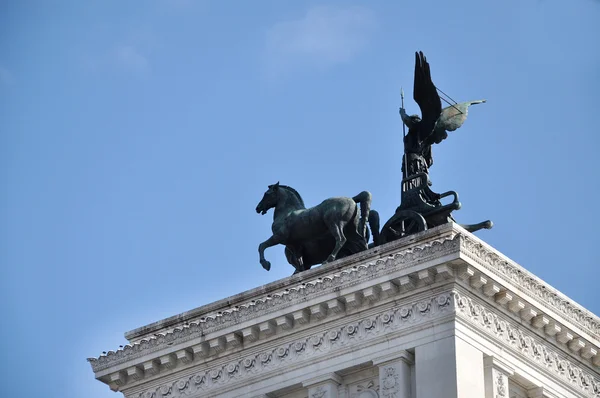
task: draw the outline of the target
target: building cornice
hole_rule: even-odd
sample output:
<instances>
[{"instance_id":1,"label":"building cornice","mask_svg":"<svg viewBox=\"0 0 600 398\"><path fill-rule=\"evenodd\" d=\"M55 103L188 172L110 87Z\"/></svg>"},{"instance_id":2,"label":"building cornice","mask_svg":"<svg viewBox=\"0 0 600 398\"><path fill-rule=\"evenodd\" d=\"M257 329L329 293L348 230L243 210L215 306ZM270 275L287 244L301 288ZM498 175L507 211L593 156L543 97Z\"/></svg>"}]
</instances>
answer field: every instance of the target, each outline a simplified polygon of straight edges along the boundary
<instances>
[{"instance_id":1,"label":"building cornice","mask_svg":"<svg viewBox=\"0 0 600 398\"><path fill-rule=\"evenodd\" d=\"M428 240L417 245L410 245L414 240L402 242L408 248L389 256L378 258L369 262L342 269L331 267L322 269L317 273L307 272L304 278L291 277L285 279L295 281L288 287L279 291L272 289L270 284L263 288L251 290L257 295L238 294L248 300L234 307L216 308L210 314L202 313L185 321L181 319L177 325L133 344L126 345L123 349L112 351L97 358L88 358L93 370L97 372L112 366L177 343L221 330L229 326L238 324L249 319L280 311L295 304L309 300L340 288L355 285L362 282L367 278L383 275L402 269L410 268L427 260L454 254L457 260L460 247L460 242L453 230L449 229L441 234L436 234L435 239ZM400 245L393 245L394 242L378 252L379 257L386 254Z\"/></svg>"},{"instance_id":2,"label":"building cornice","mask_svg":"<svg viewBox=\"0 0 600 398\"><path fill-rule=\"evenodd\" d=\"M318 361L321 357L331 357L342 352L355 350L357 346L377 343L381 338L392 339L399 331L406 332L420 324L454 314L488 336L511 348L512 353L534 363L538 369L564 381L574 389L592 398L600 398L600 382L593 375L570 360L509 319L497 314L485 305L476 302L467 295L454 290L392 308L377 314L326 329L313 334L254 353L245 357L187 374L180 374L176 380L154 386L128 396L134 398L177 398L207 393L216 389L222 391L233 388L256 377L261 378L303 366L308 362Z\"/></svg>"},{"instance_id":3,"label":"building cornice","mask_svg":"<svg viewBox=\"0 0 600 398\"><path fill-rule=\"evenodd\" d=\"M449 291L420 300L415 301L369 316L323 330L301 338L272 347L231 362L180 376L176 381L156 386L130 396L137 398L157 398L167 395L174 398L183 397L220 388L229 387L234 383L243 381L247 378L285 371L289 372L291 368L305 366L306 361L313 361L345 351L354 351L357 345L382 339L393 338L395 332L408 330L426 322L454 314L453 294Z\"/></svg>"},{"instance_id":4,"label":"building cornice","mask_svg":"<svg viewBox=\"0 0 600 398\"><path fill-rule=\"evenodd\" d=\"M311 279L316 279L320 276L329 277L348 266L363 262L389 261L388 255L392 253L395 261L405 264L411 260L422 261L435 252L434 245L459 237L460 246L454 248L465 257L477 262L501 278L511 282L523 293L537 300L547 308L575 323L594 338L600 340L600 318L537 277L495 249L455 224L450 223L337 261L333 263L262 286L239 294L127 332L124 336L132 342L138 342L145 338L151 338L158 334L162 334L195 322L204 330L227 323L227 313L245 312L256 306L265 308L262 304L277 298L272 296L285 296L290 291L301 289L301 284ZM370 263L359 265L364 268Z\"/></svg>"},{"instance_id":5,"label":"building cornice","mask_svg":"<svg viewBox=\"0 0 600 398\"><path fill-rule=\"evenodd\" d=\"M577 325L595 339L600 340L600 318L555 289L494 249L473 235L463 232L460 236L461 244L461 253L474 260L496 275L502 280L508 281L517 288L519 292L538 301L546 308L567 319Z\"/></svg>"},{"instance_id":6,"label":"building cornice","mask_svg":"<svg viewBox=\"0 0 600 398\"><path fill-rule=\"evenodd\" d=\"M546 341L542 340L526 328L513 322L498 311L493 310L484 304L478 302L467 295L454 291L453 296L457 318L466 320L470 324L486 335L492 337L501 344L502 348L510 348L513 353L526 359L530 363L536 364L538 369L550 373L551 376L560 378L589 396L595 398L600 397L600 381L588 370L584 369Z\"/></svg>"},{"instance_id":7,"label":"building cornice","mask_svg":"<svg viewBox=\"0 0 600 398\"><path fill-rule=\"evenodd\" d=\"M131 342L136 342L145 337L150 337L157 333L182 325L186 322L196 321L203 318L218 317L219 312L226 311L235 311L239 309L253 306L257 300L267 301L273 293L285 294L286 288L293 289L298 289L304 282L337 273L349 267L366 262L371 262L384 259L391 255L395 256L402 255L403 257L410 256L418 260L433 252L425 249L430 246L452 239L457 235L466 231L455 224L449 223L369 250L323 265L308 270L235 295L150 324L125 333L125 337Z\"/></svg>"},{"instance_id":8,"label":"building cornice","mask_svg":"<svg viewBox=\"0 0 600 398\"><path fill-rule=\"evenodd\" d=\"M409 300L419 289L434 285L442 286L454 280L469 287L507 312L516 316L532 331L560 343L559 350L592 366L600 366L598 329L599 319L458 226L448 224L331 264L291 277L140 329L146 333L159 332L155 336L140 339L122 349L97 358L89 358L97 378L117 389L158 378L174 369L185 371L201 361L217 363L227 359L229 353L260 349L259 345L267 345L330 320L370 308L383 308L382 303L397 300Z\"/></svg>"}]
</instances>

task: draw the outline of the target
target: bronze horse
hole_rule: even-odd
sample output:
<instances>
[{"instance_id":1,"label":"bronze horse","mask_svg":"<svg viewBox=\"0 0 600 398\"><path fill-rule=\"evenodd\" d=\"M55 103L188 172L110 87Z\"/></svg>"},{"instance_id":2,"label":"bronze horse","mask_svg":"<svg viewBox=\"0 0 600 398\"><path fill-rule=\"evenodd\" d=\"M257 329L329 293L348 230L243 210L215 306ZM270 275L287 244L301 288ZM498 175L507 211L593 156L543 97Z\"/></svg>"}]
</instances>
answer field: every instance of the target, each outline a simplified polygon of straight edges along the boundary
<instances>
[{"instance_id":1,"label":"bronze horse","mask_svg":"<svg viewBox=\"0 0 600 398\"><path fill-rule=\"evenodd\" d=\"M285 245L287 259L296 269L295 273L310 269L311 265L330 262L338 258L359 252L367 249L367 221L369 217L371 198L371 193L364 191L352 198L338 197L327 199L320 204L307 210L302 199L296 190L288 186L278 184L270 185L256 208L257 213L266 214L269 209L275 208L272 227L273 235L258 246L260 262L264 269L270 270L271 264L265 259L264 254L265 249L280 244Z\"/></svg>"}]
</instances>

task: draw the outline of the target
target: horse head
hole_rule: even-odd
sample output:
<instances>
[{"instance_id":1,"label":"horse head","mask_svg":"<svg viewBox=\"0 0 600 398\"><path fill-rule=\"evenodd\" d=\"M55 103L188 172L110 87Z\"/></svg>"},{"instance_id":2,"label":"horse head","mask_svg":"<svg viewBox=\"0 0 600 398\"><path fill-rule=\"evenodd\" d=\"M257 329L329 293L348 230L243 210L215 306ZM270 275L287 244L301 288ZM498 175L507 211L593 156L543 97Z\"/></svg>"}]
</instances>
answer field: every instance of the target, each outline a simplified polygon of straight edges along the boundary
<instances>
[{"instance_id":1,"label":"horse head","mask_svg":"<svg viewBox=\"0 0 600 398\"><path fill-rule=\"evenodd\" d=\"M264 194L262 199L259 203L256 208L256 212L262 214L262 215L266 214L268 210L276 206L278 202L279 182L275 184L268 186L268 190Z\"/></svg>"}]
</instances>

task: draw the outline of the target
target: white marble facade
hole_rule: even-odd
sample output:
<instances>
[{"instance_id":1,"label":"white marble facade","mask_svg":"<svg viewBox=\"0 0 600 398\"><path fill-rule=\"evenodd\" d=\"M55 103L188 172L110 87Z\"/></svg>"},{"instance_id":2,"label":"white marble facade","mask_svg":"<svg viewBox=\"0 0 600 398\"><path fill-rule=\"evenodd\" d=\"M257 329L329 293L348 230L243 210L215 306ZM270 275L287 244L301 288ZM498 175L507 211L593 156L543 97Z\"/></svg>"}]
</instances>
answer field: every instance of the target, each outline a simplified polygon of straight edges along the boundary
<instances>
[{"instance_id":1,"label":"white marble facade","mask_svg":"<svg viewBox=\"0 0 600 398\"><path fill-rule=\"evenodd\" d=\"M97 379L129 398L232 397L327 398L457 398L600 397L600 319L457 225L448 224L234 296L126 333L130 344L115 352L89 359Z\"/></svg>"}]
</instances>

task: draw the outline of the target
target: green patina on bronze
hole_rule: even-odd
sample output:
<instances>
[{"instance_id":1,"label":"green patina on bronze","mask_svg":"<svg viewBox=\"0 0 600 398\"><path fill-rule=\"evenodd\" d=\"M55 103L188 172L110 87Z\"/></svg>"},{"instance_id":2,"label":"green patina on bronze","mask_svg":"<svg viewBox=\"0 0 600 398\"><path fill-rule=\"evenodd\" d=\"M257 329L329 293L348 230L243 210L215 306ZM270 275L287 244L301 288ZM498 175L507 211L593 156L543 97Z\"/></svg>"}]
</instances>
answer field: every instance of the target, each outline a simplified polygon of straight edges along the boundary
<instances>
[{"instance_id":1,"label":"green patina on bronze","mask_svg":"<svg viewBox=\"0 0 600 398\"><path fill-rule=\"evenodd\" d=\"M288 186L282 185L278 183L269 186L256 208L257 213L264 214L270 209L274 208L272 229L273 235L259 246L260 263L266 270L270 270L270 262L265 259L264 250L269 247L280 244L285 244L287 261L295 267L295 273L309 269L312 265L329 262L342 257L362 251L367 249L368 236L366 224L370 213L371 193L364 191L352 198L342 197L329 198L317 206L306 209L303 200L296 190Z\"/></svg>"},{"instance_id":2,"label":"green patina on bronze","mask_svg":"<svg viewBox=\"0 0 600 398\"><path fill-rule=\"evenodd\" d=\"M432 80L429 64L422 52L416 52L413 98L421 110L421 116L405 114L403 99L400 113L404 126L408 127L408 133L404 135L404 153L402 161L402 189L401 204L380 231L378 213L371 209L371 193L364 191L352 198L340 197L327 199L317 206L307 209L297 191L288 186L278 184L270 185L256 208L257 213L264 214L274 207L273 235L259 246L260 264L268 271L271 265L264 257L265 248L283 243L288 262L294 266L295 273L307 270L313 265L326 263L408 235L450 222L456 222L450 213L461 208L457 193L452 191L439 194L432 191L428 172L433 163L431 145L440 143L448 137L448 131L454 131L465 123L469 106L486 102L478 100L459 103L443 98L450 106L442 108L442 100ZM477 224L460 224L464 228L472 232L483 228L490 229L493 224L488 220ZM451 203L443 205L441 200L447 197L453 198ZM370 233L374 241L369 245Z\"/></svg>"}]
</instances>

